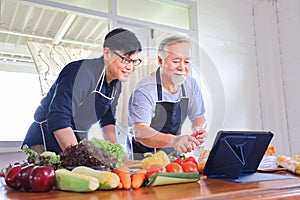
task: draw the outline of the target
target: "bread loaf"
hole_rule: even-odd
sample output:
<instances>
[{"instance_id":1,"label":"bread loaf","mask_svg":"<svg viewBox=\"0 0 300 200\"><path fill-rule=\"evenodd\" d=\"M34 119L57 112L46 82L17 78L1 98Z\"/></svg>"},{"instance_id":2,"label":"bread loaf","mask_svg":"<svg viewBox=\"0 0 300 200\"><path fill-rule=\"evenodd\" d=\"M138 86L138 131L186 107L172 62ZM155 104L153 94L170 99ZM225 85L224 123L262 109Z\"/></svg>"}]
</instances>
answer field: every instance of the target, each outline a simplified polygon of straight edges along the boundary
<instances>
[{"instance_id":1,"label":"bread loaf","mask_svg":"<svg viewBox=\"0 0 300 200\"><path fill-rule=\"evenodd\" d=\"M267 156L271 156L275 154L276 153L275 146L268 146L267 150L265 152L266 157Z\"/></svg>"},{"instance_id":2,"label":"bread loaf","mask_svg":"<svg viewBox=\"0 0 300 200\"><path fill-rule=\"evenodd\" d=\"M141 170L142 166L142 160L128 160L124 161L124 163L127 167L131 169L134 168L140 168Z\"/></svg>"},{"instance_id":3,"label":"bread loaf","mask_svg":"<svg viewBox=\"0 0 300 200\"><path fill-rule=\"evenodd\" d=\"M277 164L282 167L286 168L287 170L296 174L300 175L300 162L295 160L292 160L291 157L289 157L282 155L278 155L277 158Z\"/></svg>"},{"instance_id":4,"label":"bread loaf","mask_svg":"<svg viewBox=\"0 0 300 200\"><path fill-rule=\"evenodd\" d=\"M292 161L293 160L297 160L296 161L300 162L300 155L295 155L291 156Z\"/></svg>"}]
</instances>

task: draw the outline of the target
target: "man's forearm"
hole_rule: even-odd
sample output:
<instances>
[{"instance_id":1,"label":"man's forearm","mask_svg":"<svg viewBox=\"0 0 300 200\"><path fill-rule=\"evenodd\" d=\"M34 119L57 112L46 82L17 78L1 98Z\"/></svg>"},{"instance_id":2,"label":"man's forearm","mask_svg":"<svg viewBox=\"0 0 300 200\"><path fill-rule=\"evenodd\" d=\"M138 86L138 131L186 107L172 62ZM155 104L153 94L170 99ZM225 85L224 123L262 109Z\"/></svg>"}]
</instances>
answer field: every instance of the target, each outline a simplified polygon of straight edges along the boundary
<instances>
[{"instance_id":1,"label":"man's forearm","mask_svg":"<svg viewBox=\"0 0 300 200\"><path fill-rule=\"evenodd\" d=\"M73 131L72 128L68 127L66 128L60 129L53 132L54 135L58 143L63 151L69 146L72 145L78 144L77 140Z\"/></svg>"},{"instance_id":2,"label":"man's forearm","mask_svg":"<svg viewBox=\"0 0 300 200\"><path fill-rule=\"evenodd\" d=\"M146 123L139 122L134 124L133 127L135 139L139 142L140 142L146 146L151 147L162 148L166 147L170 147L175 137L174 135L170 134L161 133L152 128Z\"/></svg>"},{"instance_id":3,"label":"man's forearm","mask_svg":"<svg viewBox=\"0 0 300 200\"><path fill-rule=\"evenodd\" d=\"M102 135L104 139L109 141L110 143L115 144L117 143L116 132L115 125L112 124L102 127Z\"/></svg>"},{"instance_id":4,"label":"man's forearm","mask_svg":"<svg viewBox=\"0 0 300 200\"><path fill-rule=\"evenodd\" d=\"M205 117L200 117L192 121L192 127L200 127L204 129L206 129L206 124L207 126Z\"/></svg>"},{"instance_id":5,"label":"man's forearm","mask_svg":"<svg viewBox=\"0 0 300 200\"><path fill-rule=\"evenodd\" d=\"M140 138L136 137L135 139L139 142L145 145L146 146L153 148L162 148L171 147L171 143L172 144L175 137L177 137L171 134L159 133L156 134L156 135L146 138Z\"/></svg>"}]
</instances>

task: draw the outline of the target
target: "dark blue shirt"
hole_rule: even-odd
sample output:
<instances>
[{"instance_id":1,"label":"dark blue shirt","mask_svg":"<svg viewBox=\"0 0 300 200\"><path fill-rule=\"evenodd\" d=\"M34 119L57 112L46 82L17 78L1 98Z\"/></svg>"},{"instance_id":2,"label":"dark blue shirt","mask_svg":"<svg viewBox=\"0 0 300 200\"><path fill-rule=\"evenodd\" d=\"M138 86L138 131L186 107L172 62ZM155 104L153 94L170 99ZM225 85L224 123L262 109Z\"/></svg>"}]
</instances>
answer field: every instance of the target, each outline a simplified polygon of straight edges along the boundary
<instances>
[{"instance_id":1,"label":"dark blue shirt","mask_svg":"<svg viewBox=\"0 0 300 200\"><path fill-rule=\"evenodd\" d=\"M73 130L86 131L87 132L94 123L99 122L101 128L110 124L115 124L115 116L117 103L121 90L121 84L119 80L114 80L108 84L104 75L104 64L103 57L96 59L86 59L72 62L65 66L52 86L47 94L42 100L34 115L35 122L43 122L42 126L48 150L59 152L61 150L52 132L67 127L71 127ZM34 122L28 131L23 144L28 144L29 147L37 144L43 144L41 126ZM80 139L76 131L74 132L78 140Z\"/></svg>"}]
</instances>

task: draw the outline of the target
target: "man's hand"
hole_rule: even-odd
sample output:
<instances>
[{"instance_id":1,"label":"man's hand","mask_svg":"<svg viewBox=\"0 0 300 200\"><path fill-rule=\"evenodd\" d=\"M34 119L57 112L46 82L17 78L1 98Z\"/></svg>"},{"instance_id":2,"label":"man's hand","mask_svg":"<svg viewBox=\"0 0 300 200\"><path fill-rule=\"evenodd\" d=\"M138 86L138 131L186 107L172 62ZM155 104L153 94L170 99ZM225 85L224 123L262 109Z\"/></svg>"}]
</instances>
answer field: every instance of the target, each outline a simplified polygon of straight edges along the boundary
<instances>
[{"instance_id":1,"label":"man's hand","mask_svg":"<svg viewBox=\"0 0 300 200\"><path fill-rule=\"evenodd\" d=\"M207 133L205 129L201 128L202 129L195 129L193 134L191 135L194 137L201 143L199 144L203 144L207 136Z\"/></svg>"},{"instance_id":2,"label":"man's hand","mask_svg":"<svg viewBox=\"0 0 300 200\"><path fill-rule=\"evenodd\" d=\"M182 136L178 136L174 138L170 146L171 146L179 153L184 153L191 152L193 149L195 144L197 146L201 144L199 140L196 137L188 135L184 135Z\"/></svg>"}]
</instances>

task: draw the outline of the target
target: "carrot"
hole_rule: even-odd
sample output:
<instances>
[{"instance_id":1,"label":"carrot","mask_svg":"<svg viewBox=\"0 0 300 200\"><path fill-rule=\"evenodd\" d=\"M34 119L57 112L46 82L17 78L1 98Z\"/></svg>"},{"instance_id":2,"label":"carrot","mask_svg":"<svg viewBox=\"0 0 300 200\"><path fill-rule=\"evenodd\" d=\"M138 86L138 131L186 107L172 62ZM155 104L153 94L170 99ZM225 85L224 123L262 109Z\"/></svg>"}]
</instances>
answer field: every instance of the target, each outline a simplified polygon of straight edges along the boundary
<instances>
[{"instance_id":1,"label":"carrot","mask_svg":"<svg viewBox=\"0 0 300 200\"><path fill-rule=\"evenodd\" d=\"M118 176L119 174L120 181L123 185L123 188L126 189L130 189L131 187L131 180L130 173L128 172L118 171Z\"/></svg>"},{"instance_id":2,"label":"carrot","mask_svg":"<svg viewBox=\"0 0 300 200\"><path fill-rule=\"evenodd\" d=\"M118 173L119 172L122 171L123 172L130 173L130 169L127 167L129 166L123 165L117 168Z\"/></svg>"},{"instance_id":3,"label":"carrot","mask_svg":"<svg viewBox=\"0 0 300 200\"><path fill-rule=\"evenodd\" d=\"M141 170L132 175L132 179L131 186L133 189L137 189L141 187L144 182L146 170Z\"/></svg>"},{"instance_id":4,"label":"carrot","mask_svg":"<svg viewBox=\"0 0 300 200\"><path fill-rule=\"evenodd\" d=\"M119 167L113 172L117 173L120 179L120 181L122 184L122 188L126 189L130 189L131 188L131 184L130 169L125 165L123 165Z\"/></svg>"},{"instance_id":5,"label":"carrot","mask_svg":"<svg viewBox=\"0 0 300 200\"><path fill-rule=\"evenodd\" d=\"M123 185L121 181L120 181L117 187L115 188L120 189L124 188L123 187Z\"/></svg>"}]
</instances>

